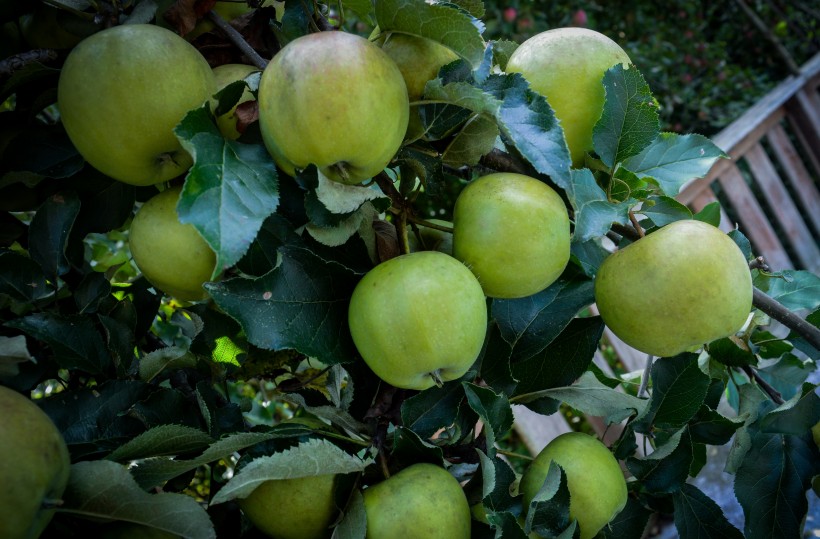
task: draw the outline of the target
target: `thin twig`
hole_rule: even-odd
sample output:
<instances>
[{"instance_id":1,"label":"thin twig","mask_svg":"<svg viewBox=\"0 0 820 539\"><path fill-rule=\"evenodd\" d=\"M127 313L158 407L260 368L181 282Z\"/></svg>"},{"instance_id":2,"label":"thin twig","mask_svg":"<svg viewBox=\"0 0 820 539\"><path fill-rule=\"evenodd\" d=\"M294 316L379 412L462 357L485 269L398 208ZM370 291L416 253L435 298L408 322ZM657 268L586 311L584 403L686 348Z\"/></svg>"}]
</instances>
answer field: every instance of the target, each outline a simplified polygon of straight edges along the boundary
<instances>
[{"instance_id":1,"label":"thin twig","mask_svg":"<svg viewBox=\"0 0 820 539\"><path fill-rule=\"evenodd\" d=\"M755 288L753 292L753 305L774 319L778 321L802 337L817 350L820 350L820 330L793 312L758 288Z\"/></svg>"},{"instance_id":2,"label":"thin twig","mask_svg":"<svg viewBox=\"0 0 820 539\"><path fill-rule=\"evenodd\" d=\"M645 368L641 379L641 383L638 390L637 395L639 398L643 396L647 389L649 381L654 360L654 356L650 354L647 357Z\"/></svg>"},{"instance_id":3,"label":"thin twig","mask_svg":"<svg viewBox=\"0 0 820 539\"><path fill-rule=\"evenodd\" d=\"M216 12L211 9L207 15L219 29L223 31L230 41L245 54L254 66L264 70L267 65L268 61L258 54L238 31L226 21Z\"/></svg>"},{"instance_id":4,"label":"thin twig","mask_svg":"<svg viewBox=\"0 0 820 539\"><path fill-rule=\"evenodd\" d=\"M426 227L427 228L449 233L453 233L453 228L448 226L435 223L410 215L409 214L408 219L411 223Z\"/></svg>"},{"instance_id":5,"label":"thin twig","mask_svg":"<svg viewBox=\"0 0 820 539\"><path fill-rule=\"evenodd\" d=\"M628 215L631 223L637 233L639 238L643 238L645 236L645 232L639 223L633 211L629 209Z\"/></svg>"}]
</instances>

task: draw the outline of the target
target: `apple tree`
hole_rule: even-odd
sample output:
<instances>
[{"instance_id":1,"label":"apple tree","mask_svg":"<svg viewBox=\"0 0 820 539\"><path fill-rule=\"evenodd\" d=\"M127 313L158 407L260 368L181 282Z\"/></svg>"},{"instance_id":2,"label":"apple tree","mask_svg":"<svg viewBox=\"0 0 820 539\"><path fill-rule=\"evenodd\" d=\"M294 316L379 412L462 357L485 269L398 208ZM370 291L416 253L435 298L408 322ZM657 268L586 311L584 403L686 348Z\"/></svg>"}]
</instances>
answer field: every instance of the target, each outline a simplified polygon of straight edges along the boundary
<instances>
[{"instance_id":1,"label":"apple tree","mask_svg":"<svg viewBox=\"0 0 820 539\"><path fill-rule=\"evenodd\" d=\"M57 428L70 458L70 471L33 460L46 440L12 419L19 405L0 402L0 478L10 501L0 508L0 536L42 537L486 537L639 538L656 518L667 519L682 538L799 538L820 472L820 406L814 374L820 341L820 278L805 270L771 271L739 229L724 235L716 203L696 213L674 199L686 182L704 176L725 153L702 135L660 132L657 103L639 68L616 43L592 30L554 29L525 44L485 38L482 1L342 0L338 2L193 0L46 0L34 3L0 2L0 386L30 398ZM614 435L606 445L588 432L554 440L538 459L511 445L515 410L525 407L546 417L569 409L601 420ZM710 459L707 447L732 445L725 464L746 521L737 528L714 500L692 483ZM592 361L606 348L605 327L648 356L645 370ZM36 517L20 519L23 505L38 508ZM40 470L35 479L7 470Z\"/></svg>"}]
</instances>

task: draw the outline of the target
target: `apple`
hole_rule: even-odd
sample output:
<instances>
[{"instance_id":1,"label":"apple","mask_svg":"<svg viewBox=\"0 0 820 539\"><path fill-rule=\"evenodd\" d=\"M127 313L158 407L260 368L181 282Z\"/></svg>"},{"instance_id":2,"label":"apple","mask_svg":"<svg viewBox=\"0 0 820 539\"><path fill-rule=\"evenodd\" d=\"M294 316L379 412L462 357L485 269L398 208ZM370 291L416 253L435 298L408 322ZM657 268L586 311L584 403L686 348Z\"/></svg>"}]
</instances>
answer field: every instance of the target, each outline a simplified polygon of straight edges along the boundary
<instances>
[{"instance_id":1,"label":"apple","mask_svg":"<svg viewBox=\"0 0 820 539\"><path fill-rule=\"evenodd\" d=\"M243 64L225 64L213 68L217 91L221 90L231 83L242 80L259 69L255 66ZM256 99L247 86L240 99L235 106L225 113L217 117L217 124L222 135L227 139L235 140L239 138L240 134L236 127L237 120L236 109L240 104Z\"/></svg>"},{"instance_id":2,"label":"apple","mask_svg":"<svg viewBox=\"0 0 820 539\"><path fill-rule=\"evenodd\" d=\"M423 95L425 86L428 81L436 78L441 67L458 59L460 57L450 49L439 43L429 39L414 35L391 32L385 40L381 47L397 65L405 81L410 101L418 101Z\"/></svg>"},{"instance_id":3,"label":"apple","mask_svg":"<svg viewBox=\"0 0 820 539\"><path fill-rule=\"evenodd\" d=\"M129 234L130 249L135 263L147 280L160 290L180 300L193 301L204 299L208 295L202 286L205 281L210 281L216 264L216 255L192 224L184 224L180 222L176 209L182 187L175 187L164 191L154 196L139 209L132 222Z\"/></svg>"},{"instance_id":4,"label":"apple","mask_svg":"<svg viewBox=\"0 0 820 539\"><path fill-rule=\"evenodd\" d=\"M750 272L744 255L731 238L714 226L697 220L682 220L667 225L607 257L600 267L595 279L595 298L599 312L607 326L623 341L640 351L659 357L676 355L689 349L735 333L744 325L751 309L753 290Z\"/></svg>"},{"instance_id":5,"label":"apple","mask_svg":"<svg viewBox=\"0 0 820 539\"><path fill-rule=\"evenodd\" d=\"M478 281L464 265L450 256L437 251L419 251L387 260L369 271L355 288L350 301L348 322L354 343L363 359L377 376L395 387L422 390L463 376L475 360L483 345L487 323L487 310L484 294Z\"/></svg>"},{"instance_id":6,"label":"apple","mask_svg":"<svg viewBox=\"0 0 820 539\"><path fill-rule=\"evenodd\" d=\"M556 191L542 181L523 175L512 173L495 173L476 179L463 189L456 200L453 216L453 255L473 271L487 296L501 298L516 298L529 296L546 288L558 278L568 263L570 255L570 223L565 204Z\"/></svg>"},{"instance_id":7,"label":"apple","mask_svg":"<svg viewBox=\"0 0 820 539\"><path fill-rule=\"evenodd\" d=\"M406 468L387 479L362 491L367 523L367 539L388 539L421 537L432 539L469 539L471 530L471 510L465 494L458 481L444 468L428 463L417 463Z\"/></svg>"},{"instance_id":8,"label":"apple","mask_svg":"<svg viewBox=\"0 0 820 539\"><path fill-rule=\"evenodd\" d=\"M187 112L203 104L215 91L214 76L208 63L192 45L173 32L155 25L145 24L130 24L109 28L86 38L69 53L61 72L58 85L58 103L62 120L69 137L79 152L93 167L113 178L134 185L151 185L169 180L186 172L192 163L192 158L181 146L172 131Z\"/></svg>"},{"instance_id":9,"label":"apple","mask_svg":"<svg viewBox=\"0 0 820 539\"><path fill-rule=\"evenodd\" d=\"M605 35L589 29L572 27L552 29L533 36L520 45L511 56L506 67L507 73L521 73L535 91L545 96L561 123L574 167L583 166L586 152L593 149L592 132L603 111L605 92L602 80L604 73L616 64L630 65L630 59L624 50L616 43Z\"/></svg>"},{"instance_id":10,"label":"apple","mask_svg":"<svg viewBox=\"0 0 820 539\"><path fill-rule=\"evenodd\" d=\"M560 435L547 444L530 464L522 477L519 488L523 498L524 511L528 511L529 505L542 486L552 461L560 465L565 474L570 495L570 516L577 520L581 539L589 539L593 537L624 508L627 500L627 490L624 475L618 462L608 448L596 438L580 432L571 432Z\"/></svg>"},{"instance_id":11,"label":"apple","mask_svg":"<svg viewBox=\"0 0 820 539\"><path fill-rule=\"evenodd\" d=\"M330 535L330 528L338 512L335 502L335 475L319 475L304 477L266 481L256 488L248 497L239 500L240 507L251 522L262 532L275 539L320 539Z\"/></svg>"},{"instance_id":12,"label":"apple","mask_svg":"<svg viewBox=\"0 0 820 539\"><path fill-rule=\"evenodd\" d=\"M7 539L37 539L51 520L69 479L70 469L70 458L66 444L60 432L48 416L31 400L11 389L0 386L0 474L4 482L0 491L0 537Z\"/></svg>"},{"instance_id":13,"label":"apple","mask_svg":"<svg viewBox=\"0 0 820 539\"><path fill-rule=\"evenodd\" d=\"M409 104L404 80L398 68L386 53L365 38L341 31L330 31L306 35L289 42L272 60L263 72L258 93L260 127L264 142L279 167L290 175L314 163L328 179L348 184L357 184L381 172L399 150L408 124Z\"/></svg>"}]
</instances>

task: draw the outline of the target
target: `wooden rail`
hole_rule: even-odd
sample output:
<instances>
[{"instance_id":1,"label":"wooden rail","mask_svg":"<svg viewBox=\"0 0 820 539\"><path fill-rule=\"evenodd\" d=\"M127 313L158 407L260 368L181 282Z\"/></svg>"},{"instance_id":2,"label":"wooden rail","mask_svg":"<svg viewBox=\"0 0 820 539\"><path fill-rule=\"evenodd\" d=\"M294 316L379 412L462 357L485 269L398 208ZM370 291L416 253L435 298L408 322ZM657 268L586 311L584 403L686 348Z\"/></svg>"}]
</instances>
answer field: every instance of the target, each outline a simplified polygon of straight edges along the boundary
<instances>
[{"instance_id":1,"label":"wooden rail","mask_svg":"<svg viewBox=\"0 0 820 539\"><path fill-rule=\"evenodd\" d=\"M721 204L721 228L728 232L736 227L751 241L755 254L764 256L773 270L804 269L820 272L820 189L820 53L804 65L799 75L786 79L712 139L731 158L719 160L704 178L694 180L685 186L677 198L696 212L715 200ZM532 454L537 454L554 436L572 429L559 412L545 417L521 406L515 406L515 429ZM628 371L643 370L647 356L633 349L606 329L605 336ZM599 418L587 417L591 426L607 443L618 436L620 429L607 427ZM608 366L599 356L595 363L608 371Z\"/></svg>"}]
</instances>

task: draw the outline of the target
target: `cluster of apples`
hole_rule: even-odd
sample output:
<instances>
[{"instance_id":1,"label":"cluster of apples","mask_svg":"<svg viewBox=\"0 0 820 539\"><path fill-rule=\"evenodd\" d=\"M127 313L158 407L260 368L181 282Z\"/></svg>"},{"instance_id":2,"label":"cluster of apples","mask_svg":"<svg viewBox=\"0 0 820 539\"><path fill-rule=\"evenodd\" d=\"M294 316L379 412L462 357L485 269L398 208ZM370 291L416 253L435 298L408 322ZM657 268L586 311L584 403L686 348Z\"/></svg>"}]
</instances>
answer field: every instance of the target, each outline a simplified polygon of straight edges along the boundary
<instances>
[{"instance_id":1,"label":"cluster of apples","mask_svg":"<svg viewBox=\"0 0 820 539\"><path fill-rule=\"evenodd\" d=\"M454 208L451 252L418 251L385 261L368 272L355 289L349 305L349 327L358 352L378 377L399 388L421 390L463 376L478 357L484 343L488 319L486 298L523 298L544 290L561 275L570 259L571 222L560 194L539 180L518 174L498 173L475 179L460 193ZM398 152L413 117L409 103L421 97L425 83L436 76L439 68L457 58L451 50L423 38L394 34L375 42L344 32L323 32L294 39L275 56L260 78L259 121L264 142L278 168L291 175L313 163L330 180L357 185L382 171ZM246 77L254 67L229 67L215 74L195 48L174 33L152 25L128 25L105 30L85 39L68 56L60 78L58 97L62 119L71 140L91 165L113 178L136 185L154 185L182 175L193 163L172 132L185 113L210 99L219 85ZM751 307L751 281L744 257L733 241L717 228L694 220L671 224L608 257L596 277L596 303L606 323L626 342L653 355L670 355L738 331ZM617 44L596 32L578 28L551 30L522 43L509 60L507 71L521 73L535 90L546 96L562 123L574 166L581 166L592 145L592 130L604 106L603 73L612 66L630 60ZM201 285L214 273L215 255L192 226L180 224L175 210L179 188L165 190L143 205L132 223L131 250L138 267L156 287L180 299L197 300L204 296ZM411 522L414 527L427 518L399 518L412 506L402 488L423 493L450 492L439 504L453 502L452 521L440 525L453 537L469 537L469 508L459 485L443 468L418 464L363 492L370 537L414 536L399 526ZM622 474L607 448L589 462L604 461L613 493L610 505L583 499L571 462L566 463L573 512L585 537L591 537L622 508L626 497ZM270 495L261 487L242 503L247 515L272 537L288 537L271 522L288 522L286 515L271 519ZM586 451L584 443L563 441L534 464L532 474L521 484L526 499L535 495L555 455ZM228 112L220 124L226 138L237 138L236 121ZM325 520L316 536L321 536L329 523ZM442 513L439 506L421 513Z\"/></svg>"}]
</instances>

